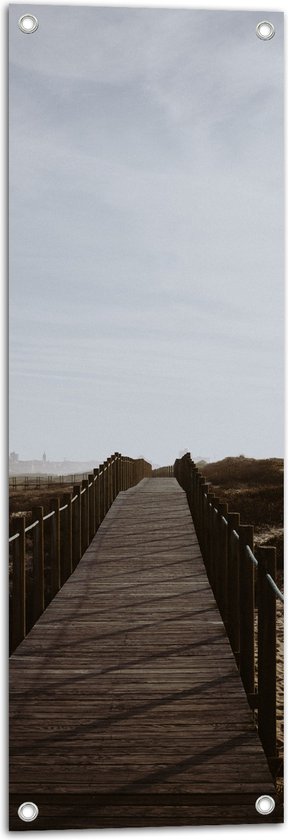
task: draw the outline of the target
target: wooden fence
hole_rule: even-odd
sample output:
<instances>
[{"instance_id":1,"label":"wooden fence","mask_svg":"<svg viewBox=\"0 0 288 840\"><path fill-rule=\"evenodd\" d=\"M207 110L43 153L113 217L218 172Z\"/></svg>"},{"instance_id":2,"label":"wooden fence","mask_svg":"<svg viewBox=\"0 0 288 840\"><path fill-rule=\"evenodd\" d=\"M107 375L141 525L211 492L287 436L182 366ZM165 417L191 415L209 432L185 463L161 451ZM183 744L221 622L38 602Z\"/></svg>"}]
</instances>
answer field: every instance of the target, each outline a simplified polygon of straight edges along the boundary
<instances>
[{"instance_id":1,"label":"wooden fence","mask_svg":"<svg viewBox=\"0 0 288 840\"><path fill-rule=\"evenodd\" d=\"M76 567L118 493L135 485L143 478L151 475L151 465L143 459L134 459L115 453L78 484L73 485L73 493L66 493L60 498L50 499L50 512L43 516L43 507L34 507L32 511L32 524L27 527L25 515L13 516L13 532L9 538L10 560L12 567L10 602L10 651L13 652ZM31 566L29 575L27 565Z\"/></svg>"},{"instance_id":2,"label":"wooden fence","mask_svg":"<svg viewBox=\"0 0 288 840\"><path fill-rule=\"evenodd\" d=\"M81 482L84 479L88 478L89 474L89 471L84 473L78 473L62 475L44 474L28 474L9 476L9 490L28 489L48 488L52 485L57 484L60 486L70 485Z\"/></svg>"},{"instance_id":3,"label":"wooden fence","mask_svg":"<svg viewBox=\"0 0 288 840\"><path fill-rule=\"evenodd\" d=\"M158 468L152 470L152 477L173 477L174 473L174 467L171 465L167 466L165 466Z\"/></svg>"},{"instance_id":4,"label":"wooden fence","mask_svg":"<svg viewBox=\"0 0 288 840\"><path fill-rule=\"evenodd\" d=\"M230 642L251 707L258 710L258 731L272 771L277 767L276 728L276 598L283 602L283 595L275 584L276 570L276 549L272 547L257 547L257 559L254 553L254 530L252 525L241 525L239 512L229 512L227 503L221 503L211 490L188 453L181 459L175 460L174 473L181 487L185 490L207 572ZM255 606L257 602L258 627L255 621ZM258 675L256 691L255 668L256 662ZM255 640L257 634L257 653Z\"/></svg>"}]
</instances>

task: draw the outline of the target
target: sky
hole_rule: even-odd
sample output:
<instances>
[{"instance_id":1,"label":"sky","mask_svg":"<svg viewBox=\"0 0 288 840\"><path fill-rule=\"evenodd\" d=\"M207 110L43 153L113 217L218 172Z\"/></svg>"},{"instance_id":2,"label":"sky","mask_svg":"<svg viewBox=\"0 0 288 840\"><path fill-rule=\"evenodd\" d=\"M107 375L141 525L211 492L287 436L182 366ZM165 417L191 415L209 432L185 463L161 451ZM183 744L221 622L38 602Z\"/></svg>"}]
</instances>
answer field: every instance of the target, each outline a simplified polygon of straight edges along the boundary
<instances>
[{"instance_id":1,"label":"sky","mask_svg":"<svg viewBox=\"0 0 288 840\"><path fill-rule=\"evenodd\" d=\"M184 450L211 460L242 454L257 457L282 456L284 448L283 345L284 292L283 125L283 13L146 9L32 5L40 26L34 34L22 34L17 19L30 8L21 4L10 6L10 262L9 285L10 323L10 447L24 459L41 457L44 449L48 459L101 460L114 451L162 464L171 463ZM256 37L255 26L264 17L275 25L275 37L266 42Z\"/></svg>"}]
</instances>

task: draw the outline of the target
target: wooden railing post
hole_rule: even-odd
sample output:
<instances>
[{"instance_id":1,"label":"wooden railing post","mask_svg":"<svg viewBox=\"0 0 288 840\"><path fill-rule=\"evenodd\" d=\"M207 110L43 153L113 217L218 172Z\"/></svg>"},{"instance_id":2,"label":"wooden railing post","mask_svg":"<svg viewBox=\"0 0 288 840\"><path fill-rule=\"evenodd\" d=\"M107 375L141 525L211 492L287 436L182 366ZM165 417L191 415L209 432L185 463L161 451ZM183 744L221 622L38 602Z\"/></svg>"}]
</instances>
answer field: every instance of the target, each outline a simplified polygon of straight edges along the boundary
<instances>
[{"instance_id":1,"label":"wooden railing post","mask_svg":"<svg viewBox=\"0 0 288 840\"><path fill-rule=\"evenodd\" d=\"M115 498L117 497L120 489L120 468L119 470L120 464L120 455L117 451L116 455L115 470Z\"/></svg>"},{"instance_id":2,"label":"wooden railing post","mask_svg":"<svg viewBox=\"0 0 288 840\"><path fill-rule=\"evenodd\" d=\"M272 547L259 547L257 551L258 567L257 593L258 609L258 730L267 757L271 759L276 758L276 600L275 595L266 577L268 572L275 581L276 575L276 549Z\"/></svg>"},{"instance_id":3,"label":"wooden railing post","mask_svg":"<svg viewBox=\"0 0 288 840\"><path fill-rule=\"evenodd\" d=\"M117 457L115 453L114 453L112 457L111 464L111 503L112 505L114 501L116 496L116 461Z\"/></svg>"},{"instance_id":4,"label":"wooden railing post","mask_svg":"<svg viewBox=\"0 0 288 840\"><path fill-rule=\"evenodd\" d=\"M120 464L121 456L119 452L115 453L116 457L115 470L115 497L117 497L117 496L120 491Z\"/></svg>"},{"instance_id":5,"label":"wooden railing post","mask_svg":"<svg viewBox=\"0 0 288 840\"><path fill-rule=\"evenodd\" d=\"M207 562L206 566L208 574L209 580L212 587L213 561L213 552L212 525L213 511L213 507L215 496L211 491L208 491L207 496L207 533L206 537L207 543Z\"/></svg>"},{"instance_id":6,"label":"wooden railing post","mask_svg":"<svg viewBox=\"0 0 288 840\"><path fill-rule=\"evenodd\" d=\"M103 463L99 465L99 497L100 519L100 524L101 524L103 520L105 515L104 510L104 463Z\"/></svg>"},{"instance_id":7,"label":"wooden railing post","mask_svg":"<svg viewBox=\"0 0 288 840\"><path fill-rule=\"evenodd\" d=\"M72 503L72 562L73 568L74 570L80 561L82 552L81 547L81 484L73 485L73 497L77 495L77 499Z\"/></svg>"},{"instance_id":8,"label":"wooden railing post","mask_svg":"<svg viewBox=\"0 0 288 840\"><path fill-rule=\"evenodd\" d=\"M43 516L43 506L38 506L33 508L32 509L32 521L38 521L38 523L32 531L33 537L33 568L32 591L32 627L44 611L45 605L44 580L44 539Z\"/></svg>"},{"instance_id":9,"label":"wooden railing post","mask_svg":"<svg viewBox=\"0 0 288 840\"><path fill-rule=\"evenodd\" d=\"M201 488L202 484L206 481L199 471L197 474L197 496L196 500L197 508L197 526L198 538L200 542L201 536Z\"/></svg>"},{"instance_id":10,"label":"wooden railing post","mask_svg":"<svg viewBox=\"0 0 288 840\"><path fill-rule=\"evenodd\" d=\"M107 458L104 462L103 467L103 484L104 492L103 490L104 500L104 517L106 516L108 509L108 463Z\"/></svg>"},{"instance_id":11,"label":"wooden railing post","mask_svg":"<svg viewBox=\"0 0 288 840\"><path fill-rule=\"evenodd\" d=\"M55 597L61 586L60 546L60 515L59 510L60 506L60 502L59 498L52 498L50 501L50 511L54 511L54 515L48 520L50 524L50 565L51 599Z\"/></svg>"},{"instance_id":12,"label":"wooden railing post","mask_svg":"<svg viewBox=\"0 0 288 840\"><path fill-rule=\"evenodd\" d=\"M116 457L115 453L114 453L111 460L111 504L113 504L116 495L115 482L115 473L116 461Z\"/></svg>"},{"instance_id":13,"label":"wooden railing post","mask_svg":"<svg viewBox=\"0 0 288 840\"><path fill-rule=\"evenodd\" d=\"M88 479L82 479L81 502L81 555L83 556L89 544L89 491L88 487L89 483ZM82 491L86 491L83 493Z\"/></svg>"},{"instance_id":14,"label":"wooden railing post","mask_svg":"<svg viewBox=\"0 0 288 840\"><path fill-rule=\"evenodd\" d=\"M227 564L228 542L228 534L227 525L224 519L227 521L228 507L227 503L218 502L218 537L219 541L218 558L217 583L217 592L218 604L224 624L226 625L227 619Z\"/></svg>"},{"instance_id":15,"label":"wooden railing post","mask_svg":"<svg viewBox=\"0 0 288 840\"><path fill-rule=\"evenodd\" d=\"M71 493L64 493L62 499L63 505L67 505L66 509L62 511L60 515L62 519L60 521L63 528L63 539L62 543L63 549L63 555L61 565L61 584L65 584L64 583L73 571L72 554L72 516Z\"/></svg>"},{"instance_id":16,"label":"wooden railing post","mask_svg":"<svg viewBox=\"0 0 288 840\"><path fill-rule=\"evenodd\" d=\"M101 522L100 515L100 492L99 483L100 485L99 476L99 468L94 468L93 472L94 474L94 506L95 528L95 532L97 531Z\"/></svg>"},{"instance_id":17,"label":"wooden railing post","mask_svg":"<svg viewBox=\"0 0 288 840\"><path fill-rule=\"evenodd\" d=\"M95 489L94 474L88 474L88 481L91 486L89 488L89 542L91 542L95 535L96 530L95 519Z\"/></svg>"},{"instance_id":18,"label":"wooden railing post","mask_svg":"<svg viewBox=\"0 0 288 840\"><path fill-rule=\"evenodd\" d=\"M227 566L227 629L233 654L239 667L240 633L239 584L239 537L234 535L238 533L240 522L240 513L232 512L227 514L228 526L228 543Z\"/></svg>"},{"instance_id":19,"label":"wooden railing post","mask_svg":"<svg viewBox=\"0 0 288 840\"><path fill-rule=\"evenodd\" d=\"M196 477L195 486L195 515L197 523L197 532L199 535L200 529L200 491L201 481L203 477L202 476L197 467L196 469L196 474L195 472Z\"/></svg>"},{"instance_id":20,"label":"wooden railing post","mask_svg":"<svg viewBox=\"0 0 288 840\"><path fill-rule=\"evenodd\" d=\"M198 540L201 547L202 543L202 538L203 534L202 525L203 527L202 518L202 488L205 483L205 478L200 474L199 473L198 484L197 502L198 516Z\"/></svg>"},{"instance_id":21,"label":"wooden railing post","mask_svg":"<svg viewBox=\"0 0 288 840\"><path fill-rule=\"evenodd\" d=\"M218 497L213 496L212 507L210 508L211 524L210 530L211 536L211 553L210 558L211 578L211 582L215 598L216 598L217 574L217 567L219 550L218 527L218 513L217 513L219 501Z\"/></svg>"},{"instance_id":22,"label":"wooden railing post","mask_svg":"<svg viewBox=\"0 0 288 840\"><path fill-rule=\"evenodd\" d=\"M190 464L189 477L188 481L188 485L186 491L188 504L190 509L190 511L193 517L194 524L196 530L196 520L197 516L196 503L196 493L197 473L197 469L191 462Z\"/></svg>"},{"instance_id":23,"label":"wooden railing post","mask_svg":"<svg viewBox=\"0 0 288 840\"><path fill-rule=\"evenodd\" d=\"M111 456L107 458L107 509L108 511L111 506L112 502L112 458Z\"/></svg>"},{"instance_id":24,"label":"wooden railing post","mask_svg":"<svg viewBox=\"0 0 288 840\"><path fill-rule=\"evenodd\" d=\"M13 518L13 533L19 533L19 537L12 542L13 550L12 590L11 611L11 651L13 652L24 638L26 634L26 578L25 557L26 553L25 526L26 521L24 516L17 516Z\"/></svg>"},{"instance_id":25,"label":"wooden railing post","mask_svg":"<svg viewBox=\"0 0 288 840\"><path fill-rule=\"evenodd\" d=\"M196 532L198 535L198 501L199 479L199 472L197 466L193 469L192 467L191 473L193 480L193 488L192 507L191 511L193 516L194 525L195 525Z\"/></svg>"},{"instance_id":26,"label":"wooden railing post","mask_svg":"<svg viewBox=\"0 0 288 840\"><path fill-rule=\"evenodd\" d=\"M253 553L254 537L254 531L253 526L245 525L239 525L239 591L240 613L240 655L239 659L240 673L247 695L253 695L255 686L254 634L254 564L248 555L246 547L248 545Z\"/></svg>"},{"instance_id":27,"label":"wooden railing post","mask_svg":"<svg viewBox=\"0 0 288 840\"><path fill-rule=\"evenodd\" d=\"M188 497L188 502L192 516L194 517L195 507L195 495L196 477L196 473L197 469L194 463L195 462L191 462L190 467L190 480L189 484L190 484L189 490L190 494L190 500Z\"/></svg>"},{"instance_id":28,"label":"wooden railing post","mask_svg":"<svg viewBox=\"0 0 288 840\"><path fill-rule=\"evenodd\" d=\"M206 568L207 568L208 546L208 496L210 484L206 482L202 486L202 510L201 514L202 522L202 544L201 548Z\"/></svg>"},{"instance_id":29,"label":"wooden railing post","mask_svg":"<svg viewBox=\"0 0 288 840\"><path fill-rule=\"evenodd\" d=\"M108 456L105 462L106 470L105 477L106 475L106 513L107 513L110 507L111 482L111 474L110 469L111 458L109 457Z\"/></svg>"}]
</instances>

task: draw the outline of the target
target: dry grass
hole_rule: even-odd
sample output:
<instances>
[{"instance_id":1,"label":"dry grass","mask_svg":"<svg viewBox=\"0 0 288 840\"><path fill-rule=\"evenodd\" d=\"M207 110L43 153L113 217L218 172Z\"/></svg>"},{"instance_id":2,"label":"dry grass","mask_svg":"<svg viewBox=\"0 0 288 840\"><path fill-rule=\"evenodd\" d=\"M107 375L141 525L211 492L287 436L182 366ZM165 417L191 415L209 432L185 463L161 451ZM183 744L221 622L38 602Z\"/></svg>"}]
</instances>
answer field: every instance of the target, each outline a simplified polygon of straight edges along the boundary
<instances>
[{"instance_id":1,"label":"dry grass","mask_svg":"<svg viewBox=\"0 0 288 840\"><path fill-rule=\"evenodd\" d=\"M21 513L26 515L28 525L32 520L32 508L36 506L43 506L44 510L44 515L49 512L51 499L59 497L61 500L65 492L72 492L73 486L68 484L64 486L59 486L59 482L54 484L49 484L49 487L30 488L10 490L9 497L9 513L10 525L14 514Z\"/></svg>"},{"instance_id":2,"label":"dry grass","mask_svg":"<svg viewBox=\"0 0 288 840\"><path fill-rule=\"evenodd\" d=\"M202 466L201 471L207 481L211 482L213 491L220 500L228 503L229 510L240 512L241 524L253 524L255 528L255 545L275 545L277 552L277 567L281 576L283 568L283 459L276 459L258 460L240 457L236 458L227 458L221 461Z\"/></svg>"}]
</instances>

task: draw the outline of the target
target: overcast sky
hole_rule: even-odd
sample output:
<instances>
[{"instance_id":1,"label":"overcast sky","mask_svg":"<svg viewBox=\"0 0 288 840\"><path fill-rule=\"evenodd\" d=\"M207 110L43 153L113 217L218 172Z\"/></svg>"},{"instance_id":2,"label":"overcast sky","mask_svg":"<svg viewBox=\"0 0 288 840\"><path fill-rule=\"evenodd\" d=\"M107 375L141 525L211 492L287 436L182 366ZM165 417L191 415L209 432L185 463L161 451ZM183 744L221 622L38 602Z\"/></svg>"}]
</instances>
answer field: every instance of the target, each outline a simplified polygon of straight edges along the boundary
<instances>
[{"instance_id":1,"label":"overcast sky","mask_svg":"<svg viewBox=\"0 0 288 840\"><path fill-rule=\"evenodd\" d=\"M17 19L30 8L21 4L10 6L10 445L22 458L41 457L45 448L48 459L102 459L115 450L135 457L142 455L156 463L172 463L182 449L213 459L244 453L258 458L283 455L283 97L282 13L101 8L80 6L30 6L39 19L39 30L29 35L21 33ZM266 43L255 36L255 25L265 17L275 24L276 36Z\"/></svg>"}]
</instances>

